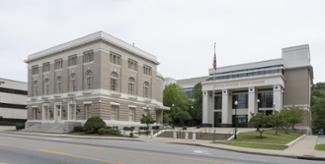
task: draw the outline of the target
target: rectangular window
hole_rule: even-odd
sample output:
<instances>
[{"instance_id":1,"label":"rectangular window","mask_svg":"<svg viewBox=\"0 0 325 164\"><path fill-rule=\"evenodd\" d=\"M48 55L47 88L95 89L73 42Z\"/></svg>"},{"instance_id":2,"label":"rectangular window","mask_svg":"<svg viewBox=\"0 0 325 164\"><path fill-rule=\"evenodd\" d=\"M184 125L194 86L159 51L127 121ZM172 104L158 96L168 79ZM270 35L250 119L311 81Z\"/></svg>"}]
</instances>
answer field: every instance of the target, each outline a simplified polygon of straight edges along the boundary
<instances>
[{"instance_id":1,"label":"rectangular window","mask_svg":"<svg viewBox=\"0 0 325 164\"><path fill-rule=\"evenodd\" d=\"M34 65L33 67L32 65L32 75L38 74L39 73L39 69L38 65Z\"/></svg>"},{"instance_id":2,"label":"rectangular window","mask_svg":"<svg viewBox=\"0 0 325 164\"><path fill-rule=\"evenodd\" d=\"M144 65L143 68L144 74L148 75L152 75L152 70L150 66Z\"/></svg>"},{"instance_id":3,"label":"rectangular window","mask_svg":"<svg viewBox=\"0 0 325 164\"><path fill-rule=\"evenodd\" d=\"M94 61L94 54L93 50L90 50L83 53L84 54L83 59L83 63L88 63Z\"/></svg>"},{"instance_id":4,"label":"rectangular window","mask_svg":"<svg viewBox=\"0 0 325 164\"><path fill-rule=\"evenodd\" d=\"M246 94L243 94L233 95L233 103L232 103L233 105L232 106L234 110L236 107L234 103L237 99L238 104L237 107L237 109L247 109L248 107L248 94L244 93Z\"/></svg>"},{"instance_id":5,"label":"rectangular window","mask_svg":"<svg viewBox=\"0 0 325 164\"><path fill-rule=\"evenodd\" d=\"M76 104L69 104L69 120L76 120Z\"/></svg>"},{"instance_id":6,"label":"rectangular window","mask_svg":"<svg viewBox=\"0 0 325 164\"><path fill-rule=\"evenodd\" d=\"M43 63L43 72L49 72L50 70L50 64L48 61L47 63Z\"/></svg>"},{"instance_id":7,"label":"rectangular window","mask_svg":"<svg viewBox=\"0 0 325 164\"><path fill-rule=\"evenodd\" d=\"M133 70L137 71L137 62L135 60L129 59L128 60L128 68Z\"/></svg>"},{"instance_id":8,"label":"rectangular window","mask_svg":"<svg viewBox=\"0 0 325 164\"><path fill-rule=\"evenodd\" d=\"M73 56L69 56L68 59L68 66L72 66L77 65L77 55L71 55Z\"/></svg>"},{"instance_id":9,"label":"rectangular window","mask_svg":"<svg viewBox=\"0 0 325 164\"><path fill-rule=\"evenodd\" d=\"M258 93L258 98L260 101L258 103L258 108L273 108L273 90L269 90L271 91L262 91Z\"/></svg>"},{"instance_id":10,"label":"rectangular window","mask_svg":"<svg viewBox=\"0 0 325 164\"><path fill-rule=\"evenodd\" d=\"M111 108L111 120L119 120L119 106L117 105L112 105Z\"/></svg>"},{"instance_id":11,"label":"rectangular window","mask_svg":"<svg viewBox=\"0 0 325 164\"><path fill-rule=\"evenodd\" d=\"M148 116L150 113L148 109L145 109L144 112L144 116Z\"/></svg>"},{"instance_id":12,"label":"rectangular window","mask_svg":"<svg viewBox=\"0 0 325 164\"><path fill-rule=\"evenodd\" d=\"M115 53L111 53L110 56L110 62L118 65L121 65L121 55L119 55Z\"/></svg>"},{"instance_id":13,"label":"rectangular window","mask_svg":"<svg viewBox=\"0 0 325 164\"><path fill-rule=\"evenodd\" d=\"M237 115L237 126L240 127L247 127L248 119L248 115ZM235 124L235 122L236 118L234 114L232 117L232 122L234 126Z\"/></svg>"},{"instance_id":14,"label":"rectangular window","mask_svg":"<svg viewBox=\"0 0 325 164\"><path fill-rule=\"evenodd\" d=\"M217 95L213 98L215 99L214 105L214 109L218 109L216 110L222 109L222 96L221 95Z\"/></svg>"},{"instance_id":15,"label":"rectangular window","mask_svg":"<svg viewBox=\"0 0 325 164\"><path fill-rule=\"evenodd\" d=\"M135 119L136 113L135 115L136 109L133 107L129 107L128 116L128 120L131 121L135 121Z\"/></svg>"},{"instance_id":16,"label":"rectangular window","mask_svg":"<svg viewBox=\"0 0 325 164\"><path fill-rule=\"evenodd\" d=\"M91 110L90 112L91 107L91 104L84 104L85 120L86 120L92 116L90 114Z\"/></svg>"},{"instance_id":17,"label":"rectangular window","mask_svg":"<svg viewBox=\"0 0 325 164\"><path fill-rule=\"evenodd\" d=\"M55 60L54 70L55 69L61 69L63 66L63 59L59 59Z\"/></svg>"}]
</instances>

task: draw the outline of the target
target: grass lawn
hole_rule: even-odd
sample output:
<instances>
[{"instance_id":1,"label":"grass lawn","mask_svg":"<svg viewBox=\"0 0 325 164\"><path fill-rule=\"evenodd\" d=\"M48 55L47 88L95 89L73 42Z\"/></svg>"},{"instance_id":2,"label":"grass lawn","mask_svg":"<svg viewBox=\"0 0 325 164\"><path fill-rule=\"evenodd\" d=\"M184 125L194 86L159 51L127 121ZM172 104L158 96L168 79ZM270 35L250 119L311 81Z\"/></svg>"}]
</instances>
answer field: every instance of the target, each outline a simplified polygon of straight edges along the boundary
<instances>
[{"instance_id":1,"label":"grass lawn","mask_svg":"<svg viewBox=\"0 0 325 164\"><path fill-rule=\"evenodd\" d=\"M214 142L217 144L223 144L227 145L243 147L261 149L282 150L286 149L288 147L284 144L286 144L299 137L301 134L294 132L290 132L287 134L283 131L279 131L278 135L274 135L274 130L266 130L263 134L263 138L259 138L259 133L255 132L256 131L252 132L241 133L239 134L237 140L233 140L225 142Z\"/></svg>"},{"instance_id":2,"label":"grass lawn","mask_svg":"<svg viewBox=\"0 0 325 164\"><path fill-rule=\"evenodd\" d=\"M315 149L321 151L325 151L325 144L317 144L315 147Z\"/></svg>"}]
</instances>

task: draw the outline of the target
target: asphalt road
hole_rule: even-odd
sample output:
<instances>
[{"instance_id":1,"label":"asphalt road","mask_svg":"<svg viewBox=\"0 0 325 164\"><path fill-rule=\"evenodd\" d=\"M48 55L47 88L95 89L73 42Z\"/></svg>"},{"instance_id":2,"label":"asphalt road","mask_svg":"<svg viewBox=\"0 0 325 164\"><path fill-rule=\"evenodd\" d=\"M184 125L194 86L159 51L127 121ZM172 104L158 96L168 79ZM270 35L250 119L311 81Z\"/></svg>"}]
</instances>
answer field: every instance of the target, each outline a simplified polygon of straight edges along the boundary
<instances>
[{"instance_id":1,"label":"asphalt road","mask_svg":"<svg viewBox=\"0 0 325 164\"><path fill-rule=\"evenodd\" d=\"M11 164L69 164L107 163L112 164L199 164L239 164L243 163L252 164L315 164L324 164L324 161L311 161L287 158L253 155L200 147L184 145L179 145L145 142L110 140L80 139L60 138L44 137L28 136L0 133L0 164L4 163Z\"/></svg>"}]
</instances>

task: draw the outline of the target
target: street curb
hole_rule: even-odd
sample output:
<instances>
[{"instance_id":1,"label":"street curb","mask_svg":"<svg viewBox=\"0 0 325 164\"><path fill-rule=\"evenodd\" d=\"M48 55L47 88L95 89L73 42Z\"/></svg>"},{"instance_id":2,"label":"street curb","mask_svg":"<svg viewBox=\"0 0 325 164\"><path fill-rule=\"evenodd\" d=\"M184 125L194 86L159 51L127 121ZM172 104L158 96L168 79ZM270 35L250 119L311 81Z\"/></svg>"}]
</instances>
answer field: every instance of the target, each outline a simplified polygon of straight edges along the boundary
<instances>
[{"instance_id":1,"label":"street curb","mask_svg":"<svg viewBox=\"0 0 325 164\"><path fill-rule=\"evenodd\" d=\"M25 136L29 136L46 137L53 137L64 138L81 139L88 139L105 140L115 140L126 141L130 141L143 142L143 141L139 139L129 138L125 138L111 137L113 138L107 137L99 137L93 136L95 137L89 136L83 136L61 135L42 134L19 133L14 132L10 132L6 131L8 132L0 132L0 133L7 134L11 134Z\"/></svg>"},{"instance_id":2,"label":"street curb","mask_svg":"<svg viewBox=\"0 0 325 164\"><path fill-rule=\"evenodd\" d=\"M207 145L203 145L198 143L183 143L171 142L167 142L170 144L175 144L186 145L202 147L214 149L217 149L227 151L242 153L248 154L259 155L271 156L278 157L283 157L288 158L299 159L312 160L325 161L325 157L320 157L308 155L304 156L287 155L279 154L274 154L258 152L250 152L241 150L237 150L225 148L211 146Z\"/></svg>"}]
</instances>

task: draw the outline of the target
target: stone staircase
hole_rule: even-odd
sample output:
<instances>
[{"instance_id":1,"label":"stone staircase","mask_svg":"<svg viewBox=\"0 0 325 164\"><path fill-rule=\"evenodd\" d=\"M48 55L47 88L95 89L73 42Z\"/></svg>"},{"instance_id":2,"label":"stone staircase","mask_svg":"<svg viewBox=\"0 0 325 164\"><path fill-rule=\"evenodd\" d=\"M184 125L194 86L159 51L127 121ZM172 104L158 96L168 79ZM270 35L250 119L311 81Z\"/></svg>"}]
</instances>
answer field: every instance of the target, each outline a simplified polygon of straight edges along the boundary
<instances>
[{"instance_id":1,"label":"stone staircase","mask_svg":"<svg viewBox=\"0 0 325 164\"><path fill-rule=\"evenodd\" d=\"M73 131L74 127L79 126L81 126L81 123L77 122L56 122L52 123L46 122L39 123L41 122L26 122L26 129L25 127L24 131L38 132L42 132L59 133L68 133L72 131Z\"/></svg>"}]
</instances>

